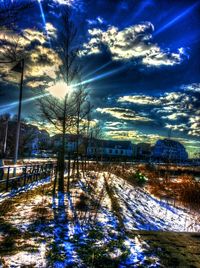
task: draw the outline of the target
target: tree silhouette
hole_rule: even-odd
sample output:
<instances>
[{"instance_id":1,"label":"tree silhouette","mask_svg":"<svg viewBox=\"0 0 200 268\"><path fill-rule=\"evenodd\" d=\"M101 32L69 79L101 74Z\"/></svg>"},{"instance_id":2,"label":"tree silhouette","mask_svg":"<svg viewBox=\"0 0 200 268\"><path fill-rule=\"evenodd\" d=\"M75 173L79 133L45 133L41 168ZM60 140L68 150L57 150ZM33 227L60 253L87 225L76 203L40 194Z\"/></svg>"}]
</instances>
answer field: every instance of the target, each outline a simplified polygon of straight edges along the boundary
<instances>
[{"instance_id":1,"label":"tree silhouette","mask_svg":"<svg viewBox=\"0 0 200 268\"><path fill-rule=\"evenodd\" d=\"M21 13L32 7L35 1L31 0L30 1L14 0L16 1L8 0L3 0L5 1L0 1L0 27L7 27L12 28L16 26L16 24L20 18L21 17Z\"/></svg>"},{"instance_id":2,"label":"tree silhouette","mask_svg":"<svg viewBox=\"0 0 200 268\"><path fill-rule=\"evenodd\" d=\"M79 171L78 156L79 152L78 147L81 123L86 115L87 113L84 109L84 104L87 98L86 87L81 84L81 66L78 59L79 46L77 44L77 29L72 19L72 14L68 6L62 8L61 22L58 34L58 41L56 45L56 49L59 54L62 63L60 66L60 72L59 76L60 80L64 81L66 85L66 92L62 98L57 98L51 95L49 95L39 100L40 114L47 122L54 126L54 127L61 136L61 144L58 151L58 191L62 193L64 192L64 176L65 166L66 144L66 133L77 133L77 172ZM68 92L67 89L71 90L74 92Z\"/></svg>"}]
</instances>

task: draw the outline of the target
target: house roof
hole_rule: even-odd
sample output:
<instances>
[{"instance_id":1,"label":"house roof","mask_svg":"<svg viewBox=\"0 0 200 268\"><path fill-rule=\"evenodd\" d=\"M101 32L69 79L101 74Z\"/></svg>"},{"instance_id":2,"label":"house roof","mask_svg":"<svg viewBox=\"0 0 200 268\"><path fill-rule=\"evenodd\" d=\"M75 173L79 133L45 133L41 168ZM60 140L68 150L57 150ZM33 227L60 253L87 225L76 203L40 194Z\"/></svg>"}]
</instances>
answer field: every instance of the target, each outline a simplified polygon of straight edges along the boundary
<instances>
[{"instance_id":1,"label":"house roof","mask_svg":"<svg viewBox=\"0 0 200 268\"><path fill-rule=\"evenodd\" d=\"M183 150L184 146L179 142L174 140L168 139L164 139L162 140L158 140L158 142L163 144L164 145L168 147L171 147L182 148Z\"/></svg>"}]
</instances>

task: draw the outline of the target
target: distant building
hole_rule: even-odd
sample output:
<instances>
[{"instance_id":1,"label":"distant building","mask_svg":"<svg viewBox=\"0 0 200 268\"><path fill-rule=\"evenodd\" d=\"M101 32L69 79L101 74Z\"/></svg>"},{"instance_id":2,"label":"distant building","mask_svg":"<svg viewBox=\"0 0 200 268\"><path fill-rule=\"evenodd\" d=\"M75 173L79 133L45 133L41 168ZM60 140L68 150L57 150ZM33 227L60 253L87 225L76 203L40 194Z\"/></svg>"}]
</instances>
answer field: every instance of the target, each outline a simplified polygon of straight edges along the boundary
<instances>
[{"instance_id":1,"label":"distant building","mask_svg":"<svg viewBox=\"0 0 200 268\"><path fill-rule=\"evenodd\" d=\"M133 147L131 142L129 141L119 141L109 140L91 139L93 140L89 141L87 151L87 155L92 158L96 158L104 160L113 160L117 159L126 160L132 160L133 158Z\"/></svg>"},{"instance_id":2,"label":"distant building","mask_svg":"<svg viewBox=\"0 0 200 268\"><path fill-rule=\"evenodd\" d=\"M71 135L67 134L65 135L66 153L69 154L69 153L72 155L76 154L77 150L77 145L78 143L79 149L79 154L82 155L86 156L87 154L87 157L93 159L106 160L125 159L129 160L133 158L133 147L131 142L127 141L102 140L98 139L87 139L79 135L78 142L77 141L77 135ZM62 139L62 135L56 135L52 137L52 147L53 145L55 152L61 145Z\"/></svg>"},{"instance_id":3,"label":"distant building","mask_svg":"<svg viewBox=\"0 0 200 268\"><path fill-rule=\"evenodd\" d=\"M41 151L46 151L50 146L50 137L49 133L45 130L41 130L34 126L29 125L30 131L31 133L32 131L32 139L28 142L26 147L31 151L31 155L40 154L41 154Z\"/></svg>"},{"instance_id":4,"label":"distant building","mask_svg":"<svg viewBox=\"0 0 200 268\"><path fill-rule=\"evenodd\" d=\"M70 134L66 134L65 137L65 145L66 153L74 154L77 150L77 145L79 146L83 143L83 139L80 135L79 137L76 135ZM62 134L57 134L51 138L52 144L53 149L54 147L54 151L58 151L59 148L62 144Z\"/></svg>"},{"instance_id":5,"label":"distant building","mask_svg":"<svg viewBox=\"0 0 200 268\"><path fill-rule=\"evenodd\" d=\"M161 140L158 140L152 150L152 157L154 160L168 162L183 162L187 160L188 158L188 153L187 153L185 148L180 142L169 139L165 139Z\"/></svg>"},{"instance_id":6,"label":"distant building","mask_svg":"<svg viewBox=\"0 0 200 268\"><path fill-rule=\"evenodd\" d=\"M42 150L43 149L47 149L50 144L50 137L47 131L38 129L38 127L34 125L32 125L22 121L20 125L20 129L19 150L19 156L22 157L28 157L38 153L38 151ZM10 120L8 123L8 130L6 142L6 148L5 157L11 158L14 156L16 137L17 121L15 120ZM2 145L4 142L5 137L0 135L0 155L2 150Z\"/></svg>"},{"instance_id":7,"label":"distant building","mask_svg":"<svg viewBox=\"0 0 200 268\"><path fill-rule=\"evenodd\" d=\"M135 145L135 151L134 158L138 160L150 160L152 152L152 148L151 144L147 143L139 143Z\"/></svg>"}]
</instances>

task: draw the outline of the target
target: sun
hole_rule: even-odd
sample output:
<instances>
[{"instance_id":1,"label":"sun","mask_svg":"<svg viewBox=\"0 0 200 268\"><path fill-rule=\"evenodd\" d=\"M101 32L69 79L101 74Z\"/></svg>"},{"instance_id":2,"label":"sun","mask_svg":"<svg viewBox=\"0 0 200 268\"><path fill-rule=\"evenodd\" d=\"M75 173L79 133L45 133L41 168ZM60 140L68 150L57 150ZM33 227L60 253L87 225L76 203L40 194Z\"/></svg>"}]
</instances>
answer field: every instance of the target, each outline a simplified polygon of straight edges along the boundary
<instances>
[{"instance_id":1,"label":"sun","mask_svg":"<svg viewBox=\"0 0 200 268\"><path fill-rule=\"evenodd\" d=\"M48 92L54 97L59 98L57 99L62 99L67 95L69 95L72 91L72 87L68 85L63 81L60 81L58 82L52 86L47 89Z\"/></svg>"}]
</instances>

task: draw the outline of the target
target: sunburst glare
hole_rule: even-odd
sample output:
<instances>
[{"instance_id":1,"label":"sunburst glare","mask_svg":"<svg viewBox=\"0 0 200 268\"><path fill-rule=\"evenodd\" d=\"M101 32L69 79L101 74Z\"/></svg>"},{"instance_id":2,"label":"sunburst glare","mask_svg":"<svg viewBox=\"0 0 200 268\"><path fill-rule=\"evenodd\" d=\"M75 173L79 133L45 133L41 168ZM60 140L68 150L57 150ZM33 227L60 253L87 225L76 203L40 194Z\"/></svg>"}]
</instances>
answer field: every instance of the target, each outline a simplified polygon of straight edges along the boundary
<instances>
[{"instance_id":1,"label":"sunburst glare","mask_svg":"<svg viewBox=\"0 0 200 268\"><path fill-rule=\"evenodd\" d=\"M52 86L47 89L47 90L52 96L57 98L59 99L63 99L67 94L71 94L73 89L72 86L67 85L64 81L60 81L56 83Z\"/></svg>"}]
</instances>

